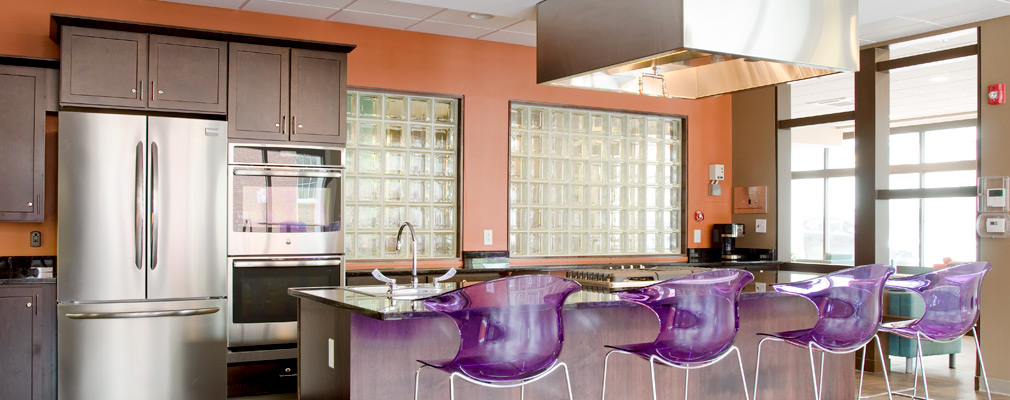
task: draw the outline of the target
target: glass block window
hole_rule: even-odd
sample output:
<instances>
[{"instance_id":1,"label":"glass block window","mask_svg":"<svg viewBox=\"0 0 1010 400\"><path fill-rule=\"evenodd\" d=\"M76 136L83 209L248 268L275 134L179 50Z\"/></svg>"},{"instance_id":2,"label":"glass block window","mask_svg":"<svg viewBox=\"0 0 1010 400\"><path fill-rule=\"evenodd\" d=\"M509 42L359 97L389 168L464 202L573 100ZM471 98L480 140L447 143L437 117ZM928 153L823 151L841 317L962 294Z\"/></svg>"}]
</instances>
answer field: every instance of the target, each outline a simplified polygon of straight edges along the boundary
<instances>
[{"instance_id":1,"label":"glass block window","mask_svg":"<svg viewBox=\"0 0 1010 400\"><path fill-rule=\"evenodd\" d=\"M647 115L512 103L510 120L509 195L509 248L512 256L553 256L679 254L681 249L682 118L673 116Z\"/></svg>"},{"instance_id":2,"label":"glass block window","mask_svg":"<svg viewBox=\"0 0 1010 400\"><path fill-rule=\"evenodd\" d=\"M409 221L415 228L418 257L433 258L458 257L458 187L459 99L452 98L358 91L348 91L345 203L346 223L345 250L347 259L400 259L411 257L407 242L399 252L394 248L399 225Z\"/></svg>"}]
</instances>

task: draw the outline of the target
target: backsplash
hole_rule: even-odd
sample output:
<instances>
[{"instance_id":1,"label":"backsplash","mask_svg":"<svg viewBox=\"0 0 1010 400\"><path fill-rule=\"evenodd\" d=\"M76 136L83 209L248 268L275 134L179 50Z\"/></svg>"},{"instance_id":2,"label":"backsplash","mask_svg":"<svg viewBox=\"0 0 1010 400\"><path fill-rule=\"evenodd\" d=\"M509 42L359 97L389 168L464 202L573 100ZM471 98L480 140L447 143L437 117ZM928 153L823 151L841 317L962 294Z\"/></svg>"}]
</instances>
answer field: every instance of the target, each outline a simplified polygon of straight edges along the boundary
<instances>
[{"instance_id":1,"label":"backsplash","mask_svg":"<svg viewBox=\"0 0 1010 400\"><path fill-rule=\"evenodd\" d=\"M0 257L0 279L25 279L38 278L42 279L55 277L56 269L56 260L54 256L10 256L6 257Z\"/></svg>"}]
</instances>

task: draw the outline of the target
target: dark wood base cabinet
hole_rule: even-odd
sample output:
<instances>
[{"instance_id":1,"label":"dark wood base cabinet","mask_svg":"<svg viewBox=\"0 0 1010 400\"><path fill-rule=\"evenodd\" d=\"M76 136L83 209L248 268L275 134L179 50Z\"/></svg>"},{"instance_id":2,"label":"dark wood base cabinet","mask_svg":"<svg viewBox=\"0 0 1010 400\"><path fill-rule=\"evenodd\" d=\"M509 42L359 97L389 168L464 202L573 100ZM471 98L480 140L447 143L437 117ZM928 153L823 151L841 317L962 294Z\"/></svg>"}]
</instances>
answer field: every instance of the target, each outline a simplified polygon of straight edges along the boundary
<instances>
[{"instance_id":1,"label":"dark wood base cabinet","mask_svg":"<svg viewBox=\"0 0 1010 400\"><path fill-rule=\"evenodd\" d=\"M274 360L236 363L229 364L227 372L228 388L228 398L288 393L295 393L297 389L297 359Z\"/></svg>"},{"instance_id":2,"label":"dark wood base cabinet","mask_svg":"<svg viewBox=\"0 0 1010 400\"><path fill-rule=\"evenodd\" d=\"M0 283L0 398L7 400L48 400L56 398L56 391L55 288L55 284L25 285Z\"/></svg>"}]
</instances>

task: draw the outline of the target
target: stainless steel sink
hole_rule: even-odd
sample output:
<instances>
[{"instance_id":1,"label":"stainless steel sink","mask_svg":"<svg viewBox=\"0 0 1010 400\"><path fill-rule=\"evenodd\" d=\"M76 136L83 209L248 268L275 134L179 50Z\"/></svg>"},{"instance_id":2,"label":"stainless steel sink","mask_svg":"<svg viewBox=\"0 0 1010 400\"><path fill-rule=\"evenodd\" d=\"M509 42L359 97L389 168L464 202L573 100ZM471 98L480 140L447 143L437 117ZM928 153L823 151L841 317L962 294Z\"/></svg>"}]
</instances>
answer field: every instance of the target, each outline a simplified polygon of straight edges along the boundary
<instances>
[{"instance_id":1,"label":"stainless steel sink","mask_svg":"<svg viewBox=\"0 0 1010 400\"><path fill-rule=\"evenodd\" d=\"M352 287L346 287L344 290L371 296L378 297L390 298L394 300L417 300L435 296L444 292L444 289L433 287L399 287L394 289L392 293L389 293L389 286L354 286Z\"/></svg>"}]
</instances>

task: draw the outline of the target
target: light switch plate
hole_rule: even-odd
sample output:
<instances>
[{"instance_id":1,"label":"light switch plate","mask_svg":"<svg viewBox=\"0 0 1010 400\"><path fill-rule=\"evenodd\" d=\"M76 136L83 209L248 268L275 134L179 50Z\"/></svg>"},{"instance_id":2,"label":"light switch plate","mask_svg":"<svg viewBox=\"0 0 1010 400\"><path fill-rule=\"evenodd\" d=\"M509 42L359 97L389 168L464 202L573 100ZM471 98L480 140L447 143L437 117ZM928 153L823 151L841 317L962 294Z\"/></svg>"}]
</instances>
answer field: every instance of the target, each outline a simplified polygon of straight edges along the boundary
<instances>
[{"instance_id":1,"label":"light switch plate","mask_svg":"<svg viewBox=\"0 0 1010 400\"><path fill-rule=\"evenodd\" d=\"M701 243L701 230L697 229L696 228L693 232L693 235L694 243Z\"/></svg>"},{"instance_id":2,"label":"light switch plate","mask_svg":"<svg viewBox=\"0 0 1010 400\"><path fill-rule=\"evenodd\" d=\"M765 219L756 219L755 222L755 232L758 233L766 233L767 231L767 220Z\"/></svg>"},{"instance_id":3,"label":"light switch plate","mask_svg":"<svg viewBox=\"0 0 1010 400\"><path fill-rule=\"evenodd\" d=\"M492 245L493 243L493 237L492 230L484 230L484 245Z\"/></svg>"}]
</instances>

